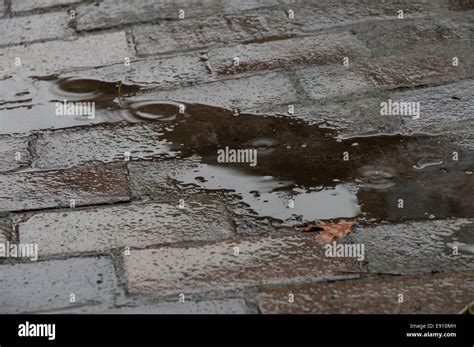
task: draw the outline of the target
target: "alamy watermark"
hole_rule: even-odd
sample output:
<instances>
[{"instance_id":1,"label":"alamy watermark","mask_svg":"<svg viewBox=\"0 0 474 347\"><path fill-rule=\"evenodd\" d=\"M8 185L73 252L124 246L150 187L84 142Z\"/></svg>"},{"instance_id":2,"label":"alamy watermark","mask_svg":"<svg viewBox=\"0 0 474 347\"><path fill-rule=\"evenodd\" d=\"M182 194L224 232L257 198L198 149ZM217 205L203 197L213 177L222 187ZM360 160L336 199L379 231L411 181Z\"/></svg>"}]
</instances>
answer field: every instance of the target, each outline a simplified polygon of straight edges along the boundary
<instances>
[{"instance_id":1,"label":"alamy watermark","mask_svg":"<svg viewBox=\"0 0 474 347\"><path fill-rule=\"evenodd\" d=\"M55 106L57 111L55 111L56 115L67 116L87 116L88 119L95 119L95 102L68 102L67 100L63 100L63 102L56 102Z\"/></svg>"},{"instance_id":2,"label":"alamy watermark","mask_svg":"<svg viewBox=\"0 0 474 347\"><path fill-rule=\"evenodd\" d=\"M325 257L352 257L357 258L358 261L364 261L365 257L365 249L364 244L356 243L358 244L338 244L335 240L331 243L325 245Z\"/></svg>"},{"instance_id":3,"label":"alamy watermark","mask_svg":"<svg viewBox=\"0 0 474 347\"><path fill-rule=\"evenodd\" d=\"M7 241L4 242L0 242L0 258L30 258L31 261L36 261L38 258L38 244L18 243Z\"/></svg>"},{"instance_id":4,"label":"alamy watermark","mask_svg":"<svg viewBox=\"0 0 474 347\"><path fill-rule=\"evenodd\" d=\"M257 165L257 149L231 149L227 146L223 149L219 149L217 152L218 157L217 158L218 163L249 163L249 165L253 167Z\"/></svg>"},{"instance_id":5,"label":"alamy watermark","mask_svg":"<svg viewBox=\"0 0 474 347\"><path fill-rule=\"evenodd\" d=\"M420 102L411 102L393 101L389 98L387 102L381 102L380 107L381 107L380 111L380 115L384 115L407 116L412 116L414 120L420 117Z\"/></svg>"}]
</instances>

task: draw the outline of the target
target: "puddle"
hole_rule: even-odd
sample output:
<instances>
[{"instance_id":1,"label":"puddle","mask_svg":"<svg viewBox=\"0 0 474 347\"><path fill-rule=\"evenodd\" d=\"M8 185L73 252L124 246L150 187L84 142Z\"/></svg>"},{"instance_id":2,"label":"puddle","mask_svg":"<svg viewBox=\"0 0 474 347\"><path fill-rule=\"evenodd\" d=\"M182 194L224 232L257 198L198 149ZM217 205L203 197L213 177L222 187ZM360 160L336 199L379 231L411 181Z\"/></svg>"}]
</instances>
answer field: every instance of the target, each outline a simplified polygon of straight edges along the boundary
<instances>
[{"instance_id":1,"label":"puddle","mask_svg":"<svg viewBox=\"0 0 474 347\"><path fill-rule=\"evenodd\" d=\"M306 221L318 219L330 219L342 217L356 217L359 213L359 207L357 203L357 187L353 185L338 185L334 187L305 189L299 187L295 182L279 180L272 176L259 176L248 174L242 170L203 164L196 170L178 175L177 179L185 185L191 184L206 190L222 190L234 193L250 208L260 216L270 217L275 219L284 220Z\"/></svg>"},{"instance_id":2,"label":"puddle","mask_svg":"<svg viewBox=\"0 0 474 347\"><path fill-rule=\"evenodd\" d=\"M139 90L139 86L132 86L119 83L111 83L88 79L68 78L57 78L53 76L48 77L23 79L8 79L0 81L0 134L19 133L25 133L42 129L56 129L102 123L113 123L122 121L133 122L140 122L130 112L119 105L119 97L125 97L133 94ZM96 112L94 120L84 116L60 115L56 114L56 103L65 101L73 102L82 102L89 101L95 103Z\"/></svg>"},{"instance_id":3,"label":"puddle","mask_svg":"<svg viewBox=\"0 0 474 347\"><path fill-rule=\"evenodd\" d=\"M105 122L160 122L164 124L162 138L170 152L179 153L181 158L199 157L200 164L196 171L182 172L175 177L185 187L190 185L202 190L221 190L237 198L247 209L260 216L295 222L304 222L316 219L333 219L358 217L361 222L457 217L472 217L474 209L473 156L459 149L443 138L423 135L409 136L396 135L338 139L335 131L308 124L293 118L243 114L234 110L198 104L182 103L178 100L154 100L129 102L128 99L140 90L139 86L73 78L58 78L54 77L31 79L29 86L10 79L0 82L7 88L0 99L0 119L2 133L28 132L37 129L70 127ZM55 102L64 100L73 101L94 101L96 106L96 118L59 116L55 115ZM460 160L453 160L453 152L457 152ZM234 154L242 155L245 160L237 160ZM252 153L256 153L253 163L250 159Z\"/></svg>"},{"instance_id":4,"label":"puddle","mask_svg":"<svg viewBox=\"0 0 474 347\"><path fill-rule=\"evenodd\" d=\"M268 117L245 114L235 117L231 111L205 105L187 104L185 114L175 120L171 129L163 134L174 150L180 150L182 157L200 156L202 164L195 172L187 172L177 177L184 184L192 184L204 190L228 190L239 196L243 203L260 215L286 220L302 220L347 218L356 216L365 221L399 221L407 219L423 219L472 216L474 204L468 197L474 193L474 183L466 171L474 165L474 158L461 151L442 138L423 135L413 136L377 136L338 140L334 131L283 117ZM217 151L225 148L234 149L255 149L257 153L257 165L253 166L249 163L219 163ZM158 103L146 110L150 114L160 114L161 108ZM462 160L454 161L452 155L456 150ZM288 208L290 198L294 201L294 208ZM426 160L426 154L440 159Z\"/></svg>"}]
</instances>

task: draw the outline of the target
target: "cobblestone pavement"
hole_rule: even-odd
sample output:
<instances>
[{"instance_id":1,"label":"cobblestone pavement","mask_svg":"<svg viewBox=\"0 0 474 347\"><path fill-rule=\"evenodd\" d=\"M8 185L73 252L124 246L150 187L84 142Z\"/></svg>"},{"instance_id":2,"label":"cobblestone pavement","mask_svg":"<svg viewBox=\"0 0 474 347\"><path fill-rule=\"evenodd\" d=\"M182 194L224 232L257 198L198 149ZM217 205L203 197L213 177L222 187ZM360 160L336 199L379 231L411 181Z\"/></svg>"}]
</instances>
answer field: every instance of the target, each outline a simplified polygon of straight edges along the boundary
<instances>
[{"instance_id":1,"label":"cobblestone pavement","mask_svg":"<svg viewBox=\"0 0 474 347\"><path fill-rule=\"evenodd\" d=\"M474 301L474 3L470 0L400 1L350 0L337 1L259 0L134 0L0 0L0 252L0 313L457 313ZM328 254L329 247L315 240L321 227L302 232L309 223L336 223L343 219L356 221L351 233L329 246L358 246L359 256ZM256 150L257 157L238 163L219 160L218 150Z\"/></svg>"}]
</instances>

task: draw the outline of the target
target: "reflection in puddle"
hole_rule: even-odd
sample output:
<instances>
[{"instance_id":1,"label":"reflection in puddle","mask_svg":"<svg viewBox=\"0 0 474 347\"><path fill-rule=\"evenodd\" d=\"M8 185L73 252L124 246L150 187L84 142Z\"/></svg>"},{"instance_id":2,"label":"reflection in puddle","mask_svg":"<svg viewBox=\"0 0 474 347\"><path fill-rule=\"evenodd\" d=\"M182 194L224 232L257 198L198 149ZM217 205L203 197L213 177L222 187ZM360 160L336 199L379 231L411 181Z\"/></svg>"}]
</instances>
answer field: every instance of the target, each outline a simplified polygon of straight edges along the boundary
<instances>
[{"instance_id":1,"label":"reflection in puddle","mask_svg":"<svg viewBox=\"0 0 474 347\"><path fill-rule=\"evenodd\" d=\"M309 190L298 188L293 182L279 180L271 176L255 176L236 169L203 164L193 171L183 173L176 178L184 184L192 184L206 190L224 190L234 192L255 212L260 216L269 217L282 220L301 218L305 221L319 219L330 219L344 217L356 217L359 212L356 194L358 189L353 185L339 185L318 190L314 188Z\"/></svg>"},{"instance_id":2,"label":"reflection in puddle","mask_svg":"<svg viewBox=\"0 0 474 347\"><path fill-rule=\"evenodd\" d=\"M409 136L376 136L347 139L336 139L336 132L292 118L274 117L239 113L237 117L235 110L199 104L182 103L178 100L154 100L129 102L129 97L141 90L140 86L86 79L53 77L20 82L12 80L0 81L2 88L7 87L0 97L0 121L2 133L15 133L50 128L64 128L99 123L136 122L154 122L163 123L160 142L173 158L178 152L181 159L199 156L201 164L196 171L180 173L177 178L185 186L191 184L202 190L223 190L235 195L256 214L283 220L306 221L311 220L359 217L361 221L381 220L398 221L408 219L424 219L434 216L438 218L472 216L474 188L472 177L474 158L445 139L423 135ZM73 101L94 101L96 108L96 118L60 116L55 115L55 102L65 100ZM219 163L217 159L218 150L226 148L240 150L252 149L258 152L258 164L254 167L246 163L233 162ZM459 152L460 161L453 161L452 152ZM163 157L152 156L145 158L158 160ZM12 95L11 90L21 91Z\"/></svg>"},{"instance_id":3,"label":"reflection in puddle","mask_svg":"<svg viewBox=\"0 0 474 347\"><path fill-rule=\"evenodd\" d=\"M0 81L0 134L25 133L42 129L56 129L103 123L113 123L122 121L133 122L140 122L126 108L122 108L119 104L118 98L129 96L139 90L138 86L123 85L119 83L110 83L96 80L73 78L57 78L53 76L45 78L34 78L25 80L8 79ZM64 100L71 102L81 101L94 102L97 111L94 119L78 116L56 114L56 102L64 102ZM11 95L12 90L20 90L22 95Z\"/></svg>"}]
</instances>

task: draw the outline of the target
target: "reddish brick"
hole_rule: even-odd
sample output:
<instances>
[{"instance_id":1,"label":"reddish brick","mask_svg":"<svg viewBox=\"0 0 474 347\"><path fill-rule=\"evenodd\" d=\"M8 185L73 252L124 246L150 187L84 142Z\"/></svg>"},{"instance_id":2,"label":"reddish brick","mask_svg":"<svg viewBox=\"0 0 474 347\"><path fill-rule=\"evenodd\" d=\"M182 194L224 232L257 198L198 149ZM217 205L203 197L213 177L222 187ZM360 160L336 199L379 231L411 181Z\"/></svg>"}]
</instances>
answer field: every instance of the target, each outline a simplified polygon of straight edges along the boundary
<instances>
[{"instance_id":1,"label":"reddish brick","mask_svg":"<svg viewBox=\"0 0 474 347\"><path fill-rule=\"evenodd\" d=\"M39 209L57 207L69 207L70 199L74 199L76 206L103 203L109 203L129 200L128 185L123 165L119 164L87 166L65 170L38 172L30 172L0 175L0 211L17 211L27 209Z\"/></svg>"},{"instance_id":2,"label":"reddish brick","mask_svg":"<svg viewBox=\"0 0 474 347\"><path fill-rule=\"evenodd\" d=\"M344 57L348 57L351 61L355 58L368 55L368 51L364 44L355 38L354 35L348 32L319 35L243 45L228 47L218 48L210 50L209 55L211 66L218 74L223 75L245 72L280 69L291 69L300 66L312 66L336 64L342 64ZM239 65L234 67L234 57L239 57Z\"/></svg>"},{"instance_id":3,"label":"reddish brick","mask_svg":"<svg viewBox=\"0 0 474 347\"><path fill-rule=\"evenodd\" d=\"M386 276L326 283L305 284L282 287L269 287L260 290L259 299L259 308L262 313L292 314L299 313L330 314L457 314L474 299L474 273L448 273L446 274L432 274L420 276ZM289 302L289 293L293 294L294 302ZM403 294L403 302L399 304L399 294Z\"/></svg>"},{"instance_id":4,"label":"reddish brick","mask_svg":"<svg viewBox=\"0 0 474 347\"><path fill-rule=\"evenodd\" d=\"M176 248L168 247L133 251L130 256L125 256L125 267L129 293L159 293L163 295L184 292L195 292L221 289L229 289L248 286L291 281L306 278L319 279L336 278L347 270L353 270L357 268L355 261L339 258L328 258L324 256L324 248L316 242L314 235L300 235L291 234L282 236L245 238L209 244L201 246L193 246ZM239 247L239 255L234 255L235 247Z\"/></svg>"}]
</instances>

